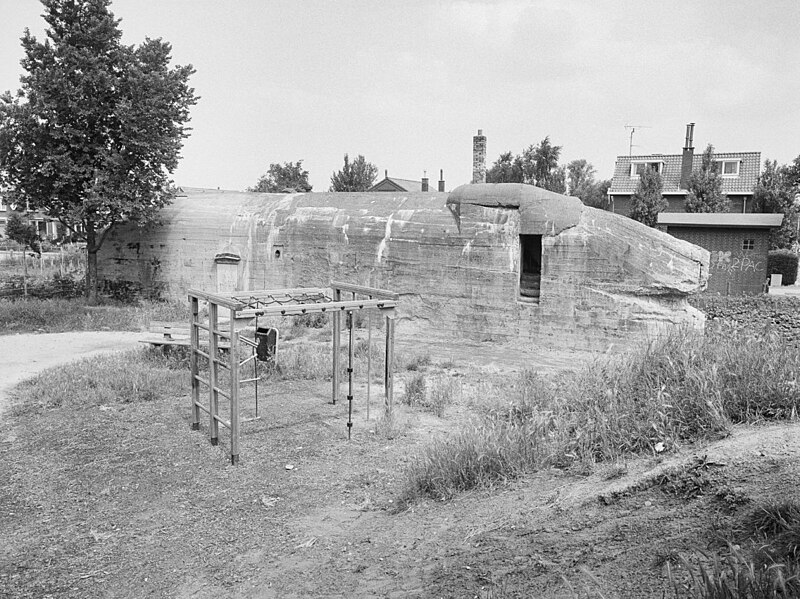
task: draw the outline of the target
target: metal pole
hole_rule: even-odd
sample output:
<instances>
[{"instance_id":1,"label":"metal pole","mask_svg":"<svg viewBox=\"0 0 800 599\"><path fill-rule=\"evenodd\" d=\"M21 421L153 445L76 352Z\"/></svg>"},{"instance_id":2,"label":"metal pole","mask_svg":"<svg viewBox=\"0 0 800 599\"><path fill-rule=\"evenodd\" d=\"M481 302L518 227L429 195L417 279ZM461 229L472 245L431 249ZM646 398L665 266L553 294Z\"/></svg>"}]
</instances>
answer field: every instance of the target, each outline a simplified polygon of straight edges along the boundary
<instances>
[{"instance_id":1,"label":"metal pole","mask_svg":"<svg viewBox=\"0 0 800 599\"><path fill-rule=\"evenodd\" d=\"M366 410L366 419L369 421L370 417L371 387L371 347L372 325L372 310L368 310L368 322L367 367ZM371 295L369 299L373 299Z\"/></svg>"},{"instance_id":2,"label":"metal pole","mask_svg":"<svg viewBox=\"0 0 800 599\"><path fill-rule=\"evenodd\" d=\"M210 441L212 445L218 445L218 424L217 420L218 412L218 382L217 378L218 374L218 305L211 299L208 304L209 314L209 384L210 388L209 399L210 431Z\"/></svg>"},{"instance_id":3,"label":"metal pole","mask_svg":"<svg viewBox=\"0 0 800 599\"><path fill-rule=\"evenodd\" d=\"M333 356L332 362L333 364L332 381L332 403L335 405L337 401L339 392L339 351L341 330L340 317L339 310L334 309L332 312L333 324L333 342L332 346ZM337 289L333 289L333 299L335 303L341 300L341 290Z\"/></svg>"},{"instance_id":4,"label":"metal pole","mask_svg":"<svg viewBox=\"0 0 800 599\"><path fill-rule=\"evenodd\" d=\"M239 334L235 329L236 310L230 308L230 354L229 358L230 370L230 423L231 445L231 464L235 466L239 463L239 391L240 368L238 347L239 343Z\"/></svg>"},{"instance_id":5,"label":"metal pole","mask_svg":"<svg viewBox=\"0 0 800 599\"><path fill-rule=\"evenodd\" d=\"M348 421L347 425L348 435L348 441L351 437L352 421L353 384L353 372L354 354L353 331L353 320L354 312L349 310L348 315L349 343L348 364L347 373L348 371Z\"/></svg>"},{"instance_id":6,"label":"metal pole","mask_svg":"<svg viewBox=\"0 0 800 599\"><path fill-rule=\"evenodd\" d=\"M200 409L198 405L199 401L200 385L198 378L199 372L198 363L199 337L199 331L197 325L199 321L199 303L198 298L192 296L190 299L191 312L190 327L190 339L191 343L190 358L191 386L191 430L199 430L200 426Z\"/></svg>"},{"instance_id":7,"label":"metal pole","mask_svg":"<svg viewBox=\"0 0 800 599\"><path fill-rule=\"evenodd\" d=\"M258 412L258 366L257 368L258 359L257 355L253 360L254 373L255 399L255 416L257 419L259 415ZM255 328L256 338L255 340L258 344L258 314L255 317ZM253 352L257 354L257 348L253 348Z\"/></svg>"},{"instance_id":8,"label":"metal pole","mask_svg":"<svg viewBox=\"0 0 800 599\"><path fill-rule=\"evenodd\" d=\"M386 317L386 328L385 375L384 379L385 385L385 415L391 415L393 407L393 371L392 367L394 350L394 313Z\"/></svg>"}]
</instances>

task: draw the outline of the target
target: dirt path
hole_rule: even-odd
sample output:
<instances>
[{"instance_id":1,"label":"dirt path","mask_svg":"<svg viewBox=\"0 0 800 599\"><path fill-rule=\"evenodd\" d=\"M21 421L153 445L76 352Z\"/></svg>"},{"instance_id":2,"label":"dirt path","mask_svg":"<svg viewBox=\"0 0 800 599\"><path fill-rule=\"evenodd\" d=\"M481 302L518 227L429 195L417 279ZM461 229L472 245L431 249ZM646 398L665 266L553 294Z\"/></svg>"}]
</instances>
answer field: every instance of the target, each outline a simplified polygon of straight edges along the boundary
<instances>
[{"instance_id":1,"label":"dirt path","mask_svg":"<svg viewBox=\"0 0 800 599\"><path fill-rule=\"evenodd\" d=\"M137 342L143 335L138 332L114 332L76 332L45 334L25 334L2 336L0 342L3 348L3 359L0 363L0 419L8 407L10 399L9 392L15 385L45 369L75 360L107 352L125 350L140 346Z\"/></svg>"}]
</instances>

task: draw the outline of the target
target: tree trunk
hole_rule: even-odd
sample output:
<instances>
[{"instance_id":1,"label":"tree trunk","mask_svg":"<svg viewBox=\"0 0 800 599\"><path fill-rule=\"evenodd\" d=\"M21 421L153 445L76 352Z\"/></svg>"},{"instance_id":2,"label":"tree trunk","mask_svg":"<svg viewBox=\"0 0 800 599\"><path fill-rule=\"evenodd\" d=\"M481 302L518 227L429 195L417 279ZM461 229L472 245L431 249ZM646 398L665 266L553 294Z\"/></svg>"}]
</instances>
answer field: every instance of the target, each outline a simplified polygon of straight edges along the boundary
<instances>
[{"instance_id":1,"label":"tree trunk","mask_svg":"<svg viewBox=\"0 0 800 599\"><path fill-rule=\"evenodd\" d=\"M96 305L98 297L97 290L97 253L99 249L97 245L96 231L91 223L87 223L86 229L87 253L87 261L86 284L85 297L89 305Z\"/></svg>"}]
</instances>

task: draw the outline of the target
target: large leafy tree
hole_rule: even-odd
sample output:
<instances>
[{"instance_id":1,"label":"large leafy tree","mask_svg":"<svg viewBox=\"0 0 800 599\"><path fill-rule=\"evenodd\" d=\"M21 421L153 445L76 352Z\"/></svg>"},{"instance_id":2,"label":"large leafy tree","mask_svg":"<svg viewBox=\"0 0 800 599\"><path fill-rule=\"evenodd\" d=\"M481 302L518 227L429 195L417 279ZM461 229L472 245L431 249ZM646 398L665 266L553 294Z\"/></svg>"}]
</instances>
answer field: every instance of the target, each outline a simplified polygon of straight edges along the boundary
<instances>
[{"instance_id":1,"label":"large leafy tree","mask_svg":"<svg viewBox=\"0 0 800 599\"><path fill-rule=\"evenodd\" d=\"M492 183L525 183L522 165L522 158L519 156L514 157L510 151L500 155L498 159L487 172L486 177L487 182Z\"/></svg>"},{"instance_id":2,"label":"large leafy tree","mask_svg":"<svg viewBox=\"0 0 800 599\"><path fill-rule=\"evenodd\" d=\"M561 146L552 146L548 135L539 144L530 146L519 155L515 156L510 152L503 153L487 172L487 182L494 183L516 182L529 184L560 193L566 193L566 168L558 165Z\"/></svg>"},{"instance_id":3,"label":"large leafy tree","mask_svg":"<svg viewBox=\"0 0 800 599\"><path fill-rule=\"evenodd\" d=\"M722 180L718 165L714 160L714 150L713 145L709 144L703 154L700 171L695 171L690 175L687 187L688 193L685 202L685 211L691 213L705 213L728 212L730 208L730 201L722 191Z\"/></svg>"},{"instance_id":4,"label":"large leafy tree","mask_svg":"<svg viewBox=\"0 0 800 599\"><path fill-rule=\"evenodd\" d=\"M577 159L570 162L566 167L568 190L569 195L580 198L583 203L589 206L600 208L607 208L607 192L610 186L611 180L595 181L595 170L592 164L583 159Z\"/></svg>"},{"instance_id":5,"label":"large leafy tree","mask_svg":"<svg viewBox=\"0 0 800 599\"><path fill-rule=\"evenodd\" d=\"M86 294L92 302L97 298L97 254L108 232L118 223L131 220L143 225L156 219L158 210L170 202L175 193L170 178L178 162L183 141L188 135L189 108L198 101L187 81L194 70L190 65L170 67L171 47L166 41L147 39L137 47L122 45L119 22L109 10L110 0L43 0L47 39L41 43L27 29L21 41L24 51L22 85L15 98L7 92L0 101L0 180L21 201L70 227L85 239L88 259Z\"/></svg>"},{"instance_id":6,"label":"large leafy tree","mask_svg":"<svg viewBox=\"0 0 800 599\"><path fill-rule=\"evenodd\" d=\"M562 146L553 146L547 135L539 144L530 147L524 151L522 158L526 182L548 190L566 194L566 177L565 168L558 165Z\"/></svg>"},{"instance_id":7,"label":"large leafy tree","mask_svg":"<svg viewBox=\"0 0 800 599\"><path fill-rule=\"evenodd\" d=\"M370 188L374 183L378 173L378 169L374 164L367 162L363 155L360 155L350 163L348 154L344 154L344 164L342 169L332 174L330 191L335 192L363 192Z\"/></svg>"},{"instance_id":8,"label":"large leafy tree","mask_svg":"<svg viewBox=\"0 0 800 599\"><path fill-rule=\"evenodd\" d=\"M657 170L647 168L640 177L639 183L636 190L632 196L629 217L651 227L656 227L657 223L657 215L664 210L668 205L668 201L662 196L663 186L661 177Z\"/></svg>"},{"instance_id":9,"label":"large leafy tree","mask_svg":"<svg viewBox=\"0 0 800 599\"><path fill-rule=\"evenodd\" d=\"M764 168L754 189L753 206L754 212L771 213L784 213L784 219L780 228L771 231L770 238L771 249L788 249L798 242L797 235L799 219L797 194L800 194L800 156L798 156L791 165L785 165L779 166L775 160L765 160Z\"/></svg>"},{"instance_id":10,"label":"large leafy tree","mask_svg":"<svg viewBox=\"0 0 800 599\"><path fill-rule=\"evenodd\" d=\"M249 187L247 191L267 193L302 192L310 192L312 188L308 181L309 171L302 169L302 160L299 160L295 163L287 162L282 165L278 163L271 163L266 174L261 176L255 186Z\"/></svg>"}]
</instances>

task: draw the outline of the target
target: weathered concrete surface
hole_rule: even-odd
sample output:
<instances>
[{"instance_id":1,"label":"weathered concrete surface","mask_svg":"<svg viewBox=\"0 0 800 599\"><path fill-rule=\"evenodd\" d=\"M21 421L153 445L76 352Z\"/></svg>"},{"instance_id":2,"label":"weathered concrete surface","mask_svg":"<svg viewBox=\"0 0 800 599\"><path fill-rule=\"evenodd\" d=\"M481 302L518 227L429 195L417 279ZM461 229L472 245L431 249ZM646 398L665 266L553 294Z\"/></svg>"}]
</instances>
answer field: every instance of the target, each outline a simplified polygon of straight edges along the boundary
<instances>
[{"instance_id":1,"label":"weathered concrete surface","mask_svg":"<svg viewBox=\"0 0 800 599\"><path fill-rule=\"evenodd\" d=\"M449 343L491 341L507 344L512 352L548 346L595 350L624 346L672 325L702 326L702 315L687 304L686 296L704 287L708 271L708 252L618 215L585 207L577 200L524 185L468 185L449 193L332 193L284 195L192 190L163 211L162 224L144 229L128 226L112 231L100 255L100 280L124 281L173 299L183 299L189 287L214 290L232 280L242 290L304 286L325 286L333 279L386 288L401 293L399 335L420 334L420 342ZM519 298L520 234L542 235L541 297L538 304ZM239 264L215 264L214 257L222 252L239 254Z\"/></svg>"}]
</instances>

